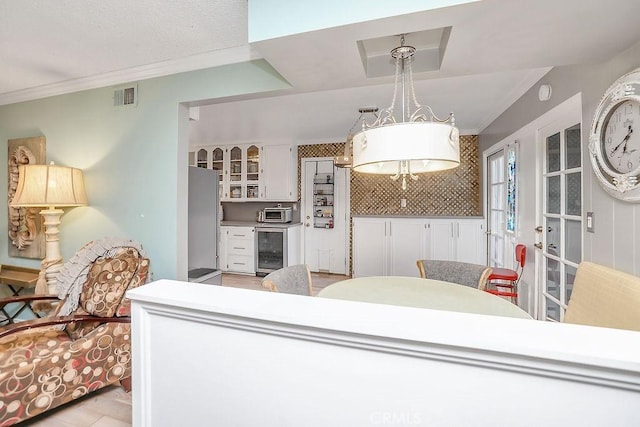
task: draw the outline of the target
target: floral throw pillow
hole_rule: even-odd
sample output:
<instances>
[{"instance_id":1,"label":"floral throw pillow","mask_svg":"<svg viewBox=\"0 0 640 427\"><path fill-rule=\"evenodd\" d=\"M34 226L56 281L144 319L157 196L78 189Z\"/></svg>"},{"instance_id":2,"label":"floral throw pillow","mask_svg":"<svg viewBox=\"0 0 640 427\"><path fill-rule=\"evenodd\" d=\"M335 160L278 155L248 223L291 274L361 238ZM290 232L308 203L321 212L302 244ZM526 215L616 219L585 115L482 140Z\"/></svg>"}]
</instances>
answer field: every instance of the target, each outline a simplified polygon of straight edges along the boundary
<instances>
[{"instance_id":1,"label":"floral throw pillow","mask_svg":"<svg viewBox=\"0 0 640 427\"><path fill-rule=\"evenodd\" d=\"M137 269L140 260L138 252L131 248L120 250L114 257L104 258L98 258L92 265L89 272L80 297L80 305L87 314L103 317L113 317Z\"/></svg>"},{"instance_id":2,"label":"floral throw pillow","mask_svg":"<svg viewBox=\"0 0 640 427\"><path fill-rule=\"evenodd\" d=\"M139 265L137 270L127 289L133 289L147 282L147 276L149 272L149 259L144 258L139 260ZM130 307L131 303L129 298L123 297L121 302L117 308L115 315L118 317L130 317Z\"/></svg>"}]
</instances>

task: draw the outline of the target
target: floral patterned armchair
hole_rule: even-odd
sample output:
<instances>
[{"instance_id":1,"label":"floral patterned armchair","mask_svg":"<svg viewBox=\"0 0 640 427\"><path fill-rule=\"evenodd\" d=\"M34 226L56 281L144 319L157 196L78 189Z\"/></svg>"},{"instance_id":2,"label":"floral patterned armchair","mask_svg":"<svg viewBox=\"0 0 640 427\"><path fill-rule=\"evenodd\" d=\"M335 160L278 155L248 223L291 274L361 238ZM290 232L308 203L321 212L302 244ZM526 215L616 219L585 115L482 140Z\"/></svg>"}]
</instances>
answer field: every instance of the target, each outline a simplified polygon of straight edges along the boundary
<instances>
[{"instance_id":1,"label":"floral patterned armchair","mask_svg":"<svg viewBox=\"0 0 640 427\"><path fill-rule=\"evenodd\" d=\"M139 244L129 240L104 239L88 243L62 267L59 273L58 297L37 295L32 298L39 301L56 299L58 303L52 314L42 318L15 323L0 328L0 426L15 424L111 384L119 383L128 391L130 387L131 352L129 300L124 297L125 292L150 280L149 260ZM24 300L30 297L16 297L0 301L0 308L11 301Z\"/></svg>"}]
</instances>

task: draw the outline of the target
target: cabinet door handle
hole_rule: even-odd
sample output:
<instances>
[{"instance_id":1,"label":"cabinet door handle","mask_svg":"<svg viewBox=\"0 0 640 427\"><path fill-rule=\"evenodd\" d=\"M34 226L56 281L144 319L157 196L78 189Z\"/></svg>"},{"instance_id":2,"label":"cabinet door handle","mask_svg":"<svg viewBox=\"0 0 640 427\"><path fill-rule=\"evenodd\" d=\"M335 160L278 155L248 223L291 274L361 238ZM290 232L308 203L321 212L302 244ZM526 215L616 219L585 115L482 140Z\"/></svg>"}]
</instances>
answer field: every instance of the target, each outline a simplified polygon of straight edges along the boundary
<instances>
[{"instance_id":1,"label":"cabinet door handle","mask_svg":"<svg viewBox=\"0 0 640 427\"><path fill-rule=\"evenodd\" d=\"M246 249L243 247L233 247L233 249Z\"/></svg>"}]
</instances>

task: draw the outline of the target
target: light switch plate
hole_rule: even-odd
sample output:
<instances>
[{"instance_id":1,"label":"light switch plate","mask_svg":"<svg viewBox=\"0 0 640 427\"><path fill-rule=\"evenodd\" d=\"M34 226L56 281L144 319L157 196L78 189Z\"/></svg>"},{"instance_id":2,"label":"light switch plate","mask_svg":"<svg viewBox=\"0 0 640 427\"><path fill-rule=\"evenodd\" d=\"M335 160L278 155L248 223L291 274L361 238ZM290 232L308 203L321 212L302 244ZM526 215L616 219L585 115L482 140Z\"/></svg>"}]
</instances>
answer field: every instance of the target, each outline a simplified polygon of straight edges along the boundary
<instances>
[{"instance_id":1,"label":"light switch plate","mask_svg":"<svg viewBox=\"0 0 640 427\"><path fill-rule=\"evenodd\" d=\"M587 212L586 219L586 226L587 232L594 233L594 212Z\"/></svg>"}]
</instances>

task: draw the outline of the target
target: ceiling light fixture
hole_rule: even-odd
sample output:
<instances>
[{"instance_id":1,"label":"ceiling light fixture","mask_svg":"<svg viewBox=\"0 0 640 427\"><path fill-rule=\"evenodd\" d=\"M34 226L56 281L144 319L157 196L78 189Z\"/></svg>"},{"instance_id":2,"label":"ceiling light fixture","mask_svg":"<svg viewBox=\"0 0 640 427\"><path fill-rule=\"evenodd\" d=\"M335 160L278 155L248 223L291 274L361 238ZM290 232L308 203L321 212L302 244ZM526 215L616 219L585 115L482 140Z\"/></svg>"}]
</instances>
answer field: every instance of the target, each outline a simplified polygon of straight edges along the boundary
<instances>
[{"instance_id":1,"label":"ceiling light fixture","mask_svg":"<svg viewBox=\"0 0 640 427\"><path fill-rule=\"evenodd\" d=\"M455 125L454 116L451 112L446 119L438 119L429 106L421 106L416 99L411 68L412 58L416 50L413 46L405 46L405 35L401 35L401 45L390 52L396 63L394 93L391 105L380 114L371 125L363 121L362 131L353 136L353 169L357 172L377 174L389 174L394 181L402 177L402 189L406 190L406 177L417 180L416 174L420 173L450 169L459 166L459 132ZM395 119L394 112L398 91L401 95L402 111L400 120Z\"/></svg>"},{"instance_id":2,"label":"ceiling light fixture","mask_svg":"<svg viewBox=\"0 0 640 427\"><path fill-rule=\"evenodd\" d=\"M365 107L359 108L360 115L353 124L348 133L346 143L345 141L344 154L341 156L334 156L334 162L335 166L341 168L352 168L352 160L351 150L354 133L355 128L362 119L364 114L371 113L376 114L379 109L375 107Z\"/></svg>"}]
</instances>

